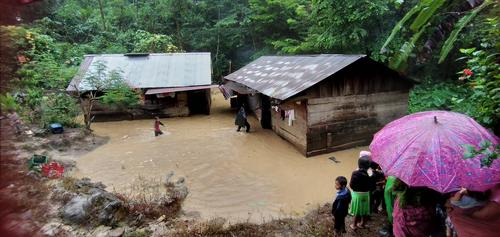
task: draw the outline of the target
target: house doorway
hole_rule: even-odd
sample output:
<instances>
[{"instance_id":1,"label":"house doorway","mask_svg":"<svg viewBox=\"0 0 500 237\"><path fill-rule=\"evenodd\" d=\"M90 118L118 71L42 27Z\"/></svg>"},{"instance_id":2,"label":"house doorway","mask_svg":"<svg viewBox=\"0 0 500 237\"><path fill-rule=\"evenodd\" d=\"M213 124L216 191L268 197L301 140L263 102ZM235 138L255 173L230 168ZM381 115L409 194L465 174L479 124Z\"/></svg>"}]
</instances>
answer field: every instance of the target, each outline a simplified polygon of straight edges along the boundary
<instances>
[{"instance_id":1,"label":"house doorway","mask_svg":"<svg viewBox=\"0 0 500 237\"><path fill-rule=\"evenodd\" d=\"M209 115L210 113L210 106L211 102L210 97L210 90L197 90L195 91L189 91L188 94L187 98L188 102L188 106L190 115L197 114L202 114Z\"/></svg>"},{"instance_id":2,"label":"house doorway","mask_svg":"<svg viewBox=\"0 0 500 237\"><path fill-rule=\"evenodd\" d=\"M269 97L265 95L262 94L261 97L261 124L262 128L267 129L272 129L271 112L271 102Z\"/></svg>"}]
</instances>

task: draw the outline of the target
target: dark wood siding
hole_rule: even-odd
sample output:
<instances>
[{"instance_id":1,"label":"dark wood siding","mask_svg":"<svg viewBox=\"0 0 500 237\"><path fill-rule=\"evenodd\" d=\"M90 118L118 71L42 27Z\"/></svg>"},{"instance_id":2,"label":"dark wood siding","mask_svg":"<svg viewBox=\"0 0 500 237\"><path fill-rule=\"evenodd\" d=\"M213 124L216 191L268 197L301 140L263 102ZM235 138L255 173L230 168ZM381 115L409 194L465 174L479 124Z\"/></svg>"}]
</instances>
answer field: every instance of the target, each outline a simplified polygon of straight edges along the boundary
<instances>
[{"instance_id":1,"label":"dark wood siding","mask_svg":"<svg viewBox=\"0 0 500 237\"><path fill-rule=\"evenodd\" d=\"M308 100L308 120L307 150L308 155L312 155L355 147L369 144L372 138L372 135L389 122L405 115L407 110L408 91L395 91L362 95L355 95L334 97L318 98Z\"/></svg>"},{"instance_id":2,"label":"dark wood siding","mask_svg":"<svg viewBox=\"0 0 500 237\"><path fill-rule=\"evenodd\" d=\"M397 73L374 61L367 59L356 62L331 77L308 89L305 93L308 97L307 104L307 156L340 150L370 144L373 134L389 122L403 116L407 113L408 93L412 83L400 77Z\"/></svg>"},{"instance_id":3,"label":"dark wood siding","mask_svg":"<svg viewBox=\"0 0 500 237\"><path fill-rule=\"evenodd\" d=\"M412 87L412 83L401 77L395 72L380 64L369 59L363 59L345 68L337 73L305 91L309 98L320 98L341 96L369 94L394 91L407 91Z\"/></svg>"}]
</instances>

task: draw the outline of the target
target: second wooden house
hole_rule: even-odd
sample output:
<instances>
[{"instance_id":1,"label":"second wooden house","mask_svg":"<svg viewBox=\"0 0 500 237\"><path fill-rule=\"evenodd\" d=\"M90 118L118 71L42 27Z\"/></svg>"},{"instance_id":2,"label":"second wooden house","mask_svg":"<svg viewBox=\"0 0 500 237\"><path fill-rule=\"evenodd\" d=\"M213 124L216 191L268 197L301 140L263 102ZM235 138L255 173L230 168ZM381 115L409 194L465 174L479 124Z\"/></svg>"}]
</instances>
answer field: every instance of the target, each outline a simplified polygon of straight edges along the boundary
<instances>
[{"instance_id":1,"label":"second wooden house","mask_svg":"<svg viewBox=\"0 0 500 237\"><path fill-rule=\"evenodd\" d=\"M247 109L253 111L264 128L272 128L276 133L296 146L300 152L306 156L310 156L370 144L373 134L389 122L405 115L407 111L409 90L412 86L412 82L401 76L396 72L364 55L348 55L330 54L328 55L289 56L263 56L224 78L231 84L237 83L244 86L249 92L235 91L241 101L246 101Z\"/></svg>"}]
</instances>

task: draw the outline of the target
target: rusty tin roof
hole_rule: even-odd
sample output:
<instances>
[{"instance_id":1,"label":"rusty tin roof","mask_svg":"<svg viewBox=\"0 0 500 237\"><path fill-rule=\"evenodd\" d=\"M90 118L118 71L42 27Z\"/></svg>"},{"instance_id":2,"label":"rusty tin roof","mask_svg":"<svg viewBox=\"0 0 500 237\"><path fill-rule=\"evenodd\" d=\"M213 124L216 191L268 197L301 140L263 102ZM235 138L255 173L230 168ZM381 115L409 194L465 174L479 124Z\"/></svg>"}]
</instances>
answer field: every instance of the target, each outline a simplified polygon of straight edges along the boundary
<instances>
[{"instance_id":1,"label":"rusty tin roof","mask_svg":"<svg viewBox=\"0 0 500 237\"><path fill-rule=\"evenodd\" d=\"M261 57L240 69L226 76L225 79L240 83L273 98L284 100L314 85L333 74L362 58L366 57L366 55L321 54L321 55L287 56L265 56Z\"/></svg>"}]
</instances>

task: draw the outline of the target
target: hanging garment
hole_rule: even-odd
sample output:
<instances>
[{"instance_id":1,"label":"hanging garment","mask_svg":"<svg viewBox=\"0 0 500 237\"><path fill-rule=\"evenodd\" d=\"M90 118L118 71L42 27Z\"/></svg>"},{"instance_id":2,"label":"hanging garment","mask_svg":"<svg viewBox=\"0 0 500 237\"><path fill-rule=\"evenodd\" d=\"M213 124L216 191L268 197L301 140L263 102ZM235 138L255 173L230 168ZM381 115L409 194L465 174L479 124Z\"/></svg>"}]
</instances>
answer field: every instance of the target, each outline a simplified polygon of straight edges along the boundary
<instances>
[{"instance_id":1,"label":"hanging garment","mask_svg":"<svg viewBox=\"0 0 500 237\"><path fill-rule=\"evenodd\" d=\"M293 121L295 120L294 111L295 110L291 110L287 111L288 113L288 125L291 126L293 125Z\"/></svg>"},{"instance_id":2,"label":"hanging garment","mask_svg":"<svg viewBox=\"0 0 500 237\"><path fill-rule=\"evenodd\" d=\"M281 118L283 122L285 119L285 110L281 110Z\"/></svg>"}]
</instances>

